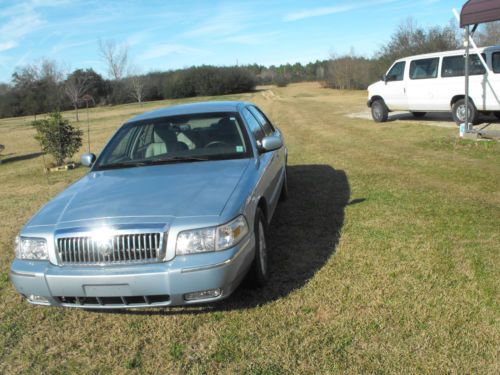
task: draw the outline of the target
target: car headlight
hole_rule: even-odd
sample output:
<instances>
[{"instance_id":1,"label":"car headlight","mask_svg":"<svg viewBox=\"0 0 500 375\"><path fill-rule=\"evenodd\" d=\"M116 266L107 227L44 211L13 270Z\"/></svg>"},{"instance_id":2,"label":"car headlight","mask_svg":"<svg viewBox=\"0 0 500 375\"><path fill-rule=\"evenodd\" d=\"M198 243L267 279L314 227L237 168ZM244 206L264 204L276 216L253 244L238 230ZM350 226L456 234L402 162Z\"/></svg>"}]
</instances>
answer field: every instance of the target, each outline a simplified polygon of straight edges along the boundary
<instances>
[{"instance_id":1,"label":"car headlight","mask_svg":"<svg viewBox=\"0 0 500 375\"><path fill-rule=\"evenodd\" d=\"M20 259L39 260L48 260L48 250L47 243L46 239L42 238L25 237L17 236L15 243L15 252L16 258Z\"/></svg>"},{"instance_id":2,"label":"car headlight","mask_svg":"<svg viewBox=\"0 0 500 375\"><path fill-rule=\"evenodd\" d=\"M204 228L185 231L180 232L177 237L176 250L176 255L183 255L197 253L225 250L237 244L248 232L248 226L244 216L239 216L230 222L217 227Z\"/></svg>"}]
</instances>

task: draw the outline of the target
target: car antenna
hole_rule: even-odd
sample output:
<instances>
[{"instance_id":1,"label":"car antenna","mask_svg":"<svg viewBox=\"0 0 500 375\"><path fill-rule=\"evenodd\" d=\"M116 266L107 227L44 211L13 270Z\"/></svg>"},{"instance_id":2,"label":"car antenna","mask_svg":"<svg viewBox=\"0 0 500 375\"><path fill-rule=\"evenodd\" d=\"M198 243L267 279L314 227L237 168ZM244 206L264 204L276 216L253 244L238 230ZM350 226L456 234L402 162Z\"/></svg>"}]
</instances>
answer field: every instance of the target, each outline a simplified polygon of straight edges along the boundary
<instances>
[{"instance_id":1,"label":"car antenna","mask_svg":"<svg viewBox=\"0 0 500 375\"><path fill-rule=\"evenodd\" d=\"M95 107L95 102L92 96L88 94L87 94L82 97L82 100L84 100L86 104L87 120L87 152L90 153L90 129L89 110L89 101L92 101Z\"/></svg>"}]
</instances>

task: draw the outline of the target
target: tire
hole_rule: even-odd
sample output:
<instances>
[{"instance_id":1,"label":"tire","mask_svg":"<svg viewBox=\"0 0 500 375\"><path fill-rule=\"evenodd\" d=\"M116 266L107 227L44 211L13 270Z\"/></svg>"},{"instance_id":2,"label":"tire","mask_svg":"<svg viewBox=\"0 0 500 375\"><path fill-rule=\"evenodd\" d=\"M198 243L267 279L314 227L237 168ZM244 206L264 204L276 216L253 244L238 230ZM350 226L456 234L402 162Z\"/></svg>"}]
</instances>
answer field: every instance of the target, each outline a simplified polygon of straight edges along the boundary
<instances>
[{"instance_id":1,"label":"tire","mask_svg":"<svg viewBox=\"0 0 500 375\"><path fill-rule=\"evenodd\" d=\"M248 278L249 285L253 288L260 288L266 285L268 280L269 270L268 260L267 243L266 237L267 233L267 229L266 220L260 208L257 209L254 226L255 242L255 257L249 271Z\"/></svg>"},{"instance_id":2,"label":"tire","mask_svg":"<svg viewBox=\"0 0 500 375\"><path fill-rule=\"evenodd\" d=\"M388 109L383 100L379 99L373 102L371 106L371 111L372 117L375 122L383 122L387 121L388 117Z\"/></svg>"},{"instance_id":3,"label":"tire","mask_svg":"<svg viewBox=\"0 0 500 375\"><path fill-rule=\"evenodd\" d=\"M425 116L427 112L411 112L412 115L416 118L421 118Z\"/></svg>"},{"instance_id":4,"label":"tire","mask_svg":"<svg viewBox=\"0 0 500 375\"><path fill-rule=\"evenodd\" d=\"M498 119L500 119L500 112L496 111L492 113L494 114L494 116Z\"/></svg>"},{"instance_id":5,"label":"tire","mask_svg":"<svg viewBox=\"0 0 500 375\"><path fill-rule=\"evenodd\" d=\"M283 202L287 200L289 196L288 187L287 168L285 165L285 171L283 184L280 195L279 200L281 202Z\"/></svg>"},{"instance_id":6,"label":"tire","mask_svg":"<svg viewBox=\"0 0 500 375\"><path fill-rule=\"evenodd\" d=\"M453 118L457 125L460 125L461 123L465 123L465 99L460 99L453 104L452 109L452 114ZM473 102L469 100L468 123L476 124L478 120L479 114Z\"/></svg>"}]
</instances>

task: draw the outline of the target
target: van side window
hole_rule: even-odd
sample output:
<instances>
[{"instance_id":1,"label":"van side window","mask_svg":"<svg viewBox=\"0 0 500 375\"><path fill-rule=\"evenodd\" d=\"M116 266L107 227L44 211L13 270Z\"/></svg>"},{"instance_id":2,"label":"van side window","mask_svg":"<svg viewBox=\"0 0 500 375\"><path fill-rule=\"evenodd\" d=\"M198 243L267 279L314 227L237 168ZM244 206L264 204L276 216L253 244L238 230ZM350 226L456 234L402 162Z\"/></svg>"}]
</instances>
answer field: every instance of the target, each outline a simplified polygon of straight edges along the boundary
<instances>
[{"instance_id":1,"label":"van side window","mask_svg":"<svg viewBox=\"0 0 500 375\"><path fill-rule=\"evenodd\" d=\"M415 60L410 63L410 79L421 79L436 78L438 73L439 58L429 58L425 59Z\"/></svg>"},{"instance_id":2,"label":"van side window","mask_svg":"<svg viewBox=\"0 0 500 375\"><path fill-rule=\"evenodd\" d=\"M496 52L492 54L492 68L494 73L500 73L500 52Z\"/></svg>"},{"instance_id":3,"label":"van side window","mask_svg":"<svg viewBox=\"0 0 500 375\"><path fill-rule=\"evenodd\" d=\"M386 77L387 77L387 81L402 81L404 78L405 61L402 62L399 62L394 65L387 74Z\"/></svg>"},{"instance_id":4,"label":"van side window","mask_svg":"<svg viewBox=\"0 0 500 375\"><path fill-rule=\"evenodd\" d=\"M444 57L441 70L441 77L450 77L465 76L465 60L463 55L459 55L457 56L450 56ZM476 53L470 55L469 74L472 75L481 75L485 74L485 69ZM486 55L482 54L483 59L486 59Z\"/></svg>"}]
</instances>

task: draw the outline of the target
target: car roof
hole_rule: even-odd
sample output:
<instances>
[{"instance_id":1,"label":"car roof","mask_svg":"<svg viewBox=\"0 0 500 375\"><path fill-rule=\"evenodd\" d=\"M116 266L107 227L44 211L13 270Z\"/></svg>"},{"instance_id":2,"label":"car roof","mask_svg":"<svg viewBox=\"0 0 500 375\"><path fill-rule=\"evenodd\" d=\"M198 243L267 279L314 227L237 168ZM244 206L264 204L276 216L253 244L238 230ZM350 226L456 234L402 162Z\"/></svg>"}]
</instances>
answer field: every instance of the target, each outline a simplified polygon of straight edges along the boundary
<instances>
[{"instance_id":1,"label":"car roof","mask_svg":"<svg viewBox=\"0 0 500 375\"><path fill-rule=\"evenodd\" d=\"M203 102L198 102L166 107L143 113L132 118L126 121L126 123L163 117L202 113L232 112L237 112L242 107L248 105L253 105L252 103L237 101L207 101Z\"/></svg>"}]
</instances>

